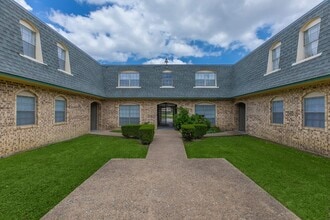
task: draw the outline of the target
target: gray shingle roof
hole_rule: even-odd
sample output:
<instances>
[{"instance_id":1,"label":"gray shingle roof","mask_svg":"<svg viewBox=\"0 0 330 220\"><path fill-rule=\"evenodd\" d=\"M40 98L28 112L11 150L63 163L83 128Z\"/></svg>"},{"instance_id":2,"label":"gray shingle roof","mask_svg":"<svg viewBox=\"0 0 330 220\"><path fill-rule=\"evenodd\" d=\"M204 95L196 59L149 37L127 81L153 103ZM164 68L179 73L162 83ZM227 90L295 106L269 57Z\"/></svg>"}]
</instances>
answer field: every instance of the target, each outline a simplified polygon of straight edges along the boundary
<instances>
[{"instance_id":1,"label":"gray shingle roof","mask_svg":"<svg viewBox=\"0 0 330 220\"><path fill-rule=\"evenodd\" d=\"M329 57L330 49L330 22L329 14L330 10L329 1L326 0L270 39L237 63L233 65L171 65L167 67L163 65L121 65L103 66L55 31L16 3L10 0L0 1L0 73L16 76L65 88L102 97L113 98L159 98L198 99L216 99L229 98L291 84L321 77L330 77L330 61ZM307 22L314 17L321 17L321 26L319 44L319 50L323 54L319 57L292 67L296 59L296 55L299 29ZM19 55L22 51L22 44L19 23L20 19L25 19L33 23L40 31L43 57L45 65L34 62ZM195 84L195 73L201 70L207 70L214 71L217 75L217 84L219 88L201 89L193 88ZM118 74L126 69L140 72L140 89L128 89L118 88ZM282 43L281 48L280 66L281 70L275 73L265 76L267 66L268 52L272 44L279 41ZM63 43L69 50L72 76L68 75L57 70L58 66L56 43ZM160 88L162 70L170 69L174 77L174 89L169 89Z\"/></svg>"}]
</instances>

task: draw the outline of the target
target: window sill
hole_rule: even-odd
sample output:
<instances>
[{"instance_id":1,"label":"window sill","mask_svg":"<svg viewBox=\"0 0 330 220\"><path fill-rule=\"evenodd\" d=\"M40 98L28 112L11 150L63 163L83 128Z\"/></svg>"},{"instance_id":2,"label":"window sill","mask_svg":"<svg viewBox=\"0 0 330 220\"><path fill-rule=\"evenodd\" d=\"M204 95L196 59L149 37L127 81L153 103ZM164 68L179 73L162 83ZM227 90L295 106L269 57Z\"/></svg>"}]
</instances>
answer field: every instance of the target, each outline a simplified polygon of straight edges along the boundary
<instances>
[{"instance_id":1,"label":"window sill","mask_svg":"<svg viewBox=\"0 0 330 220\"><path fill-rule=\"evenodd\" d=\"M266 76L279 71L282 70L280 68L266 73L263 75Z\"/></svg>"},{"instance_id":2,"label":"window sill","mask_svg":"<svg viewBox=\"0 0 330 220\"><path fill-rule=\"evenodd\" d=\"M284 123L271 123L273 122L269 123L273 126L280 126L280 127L284 126Z\"/></svg>"},{"instance_id":3,"label":"window sill","mask_svg":"<svg viewBox=\"0 0 330 220\"><path fill-rule=\"evenodd\" d=\"M35 124L32 125L16 125L16 128L19 129L23 129L36 128L39 126Z\"/></svg>"},{"instance_id":4,"label":"window sill","mask_svg":"<svg viewBox=\"0 0 330 220\"><path fill-rule=\"evenodd\" d=\"M292 64L292 66L294 66L307 61L314 59L322 55L322 53L319 53L315 55L304 59L302 60L300 60Z\"/></svg>"},{"instance_id":5,"label":"window sill","mask_svg":"<svg viewBox=\"0 0 330 220\"><path fill-rule=\"evenodd\" d=\"M195 86L192 88L220 88L217 86Z\"/></svg>"},{"instance_id":6,"label":"window sill","mask_svg":"<svg viewBox=\"0 0 330 220\"><path fill-rule=\"evenodd\" d=\"M159 88L176 88L173 86L162 86Z\"/></svg>"},{"instance_id":7,"label":"window sill","mask_svg":"<svg viewBox=\"0 0 330 220\"><path fill-rule=\"evenodd\" d=\"M66 74L69 75L73 76L71 73L61 69L57 69L58 71Z\"/></svg>"},{"instance_id":8,"label":"window sill","mask_svg":"<svg viewBox=\"0 0 330 220\"><path fill-rule=\"evenodd\" d=\"M323 127L311 127L303 126L303 129L307 130L322 131L326 131L325 127L321 128Z\"/></svg>"},{"instance_id":9,"label":"window sill","mask_svg":"<svg viewBox=\"0 0 330 220\"><path fill-rule=\"evenodd\" d=\"M41 61L31 57L24 55L19 53L20 56L35 62L43 65L48 66L48 64L46 64Z\"/></svg>"},{"instance_id":10,"label":"window sill","mask_svg":"<svg viewBox=\"0 0 330 220\"><path fill-rule=\"evenodd\" d=\"M65 121L63 122L54 122L54 125L57 126L66 125L68 123Z\"/></svg>"},{"instance_id":11,"label":"window sill","mask_svg":"<svg viewBox=\"0 0 330 220\"><path fill-rule=\"evenodd\" d=\"M139 86L118 86L115 88L126 88L124 89L128 88L132 88L134 89L138 88L142 88Z\"/></svg>"}]
</instances>

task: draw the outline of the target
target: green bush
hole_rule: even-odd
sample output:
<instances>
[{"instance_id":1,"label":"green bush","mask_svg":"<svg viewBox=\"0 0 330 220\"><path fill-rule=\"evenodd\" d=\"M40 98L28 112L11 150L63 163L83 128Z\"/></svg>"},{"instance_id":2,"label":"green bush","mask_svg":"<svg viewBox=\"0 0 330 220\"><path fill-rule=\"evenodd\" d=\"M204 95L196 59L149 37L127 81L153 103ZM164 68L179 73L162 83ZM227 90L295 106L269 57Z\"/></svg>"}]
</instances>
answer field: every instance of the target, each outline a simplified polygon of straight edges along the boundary
<instances>
[{"instance_id":1,"label":"green bush","mask_svg":"<svg viewBox=\"0 0 330 220\"><path fill-rule=\"evenodd\" d=\"M195 126L190 124L185 124L187 125L182 125L181 128L182 137L185 139L183 140L190 141L194 138L195 130Z\"/></svg>"},{"instance_id":2,"label":"green bush","mask_svg":"<svg viewBox=\"0 0 330 220\"><path fill-rule=\"evenodd\" d=\"M189 124L205 124L207 127L208 130L211 126L211 124L209 120L200 115L195 114L190 116L189 113L189 112L186 108L180 107L178 113L179 114L174 115L174 126L176 130L181 130L182 125Z\"/></svg>"},{"instance_id":3,"label":"green bush","mask_svg":"<svg viewBox=\"0 0 330 220\"><path fill-rule=\"evenodd\" d=\"M193 125L195 128L194 137L195 139L199 139L203 137L207 132L208 128L207 129L207 125L203 124L193 124Z\"/></svg>"},{"instance_id":4,"label":"green bush","mask_svg":"<svg viewBox=\"0 0 330 220\"><path fill-rule=\"evenodd\" d=\"M131 138L129 137L134 138L139 138L139 130L141 126L142 125L124 125L122 126L121 127L122 134L124 137Z\"/></svg>"},{"instance_id":5,"label":"green bush","mask_svg":"<svg viewBox=\"0 0 330 220\"><path fill-rule=\"evenodd\" d=\"M175 129L178 130L180 130L182 125L185 124L190 124L189 121L190 123L190 118L188 110L186 108L180 107L178 112L179 113L174 115L174 121L173 121Z\"/></svg>"},{"instance_id":6,"label":"green bush","mask_svg":"<svg viewBox=\"0 0 330 220\"><path fill-rule=\"evenodd\" d=\"M193 115L191 115L190 119L190 123L188 124L205 124L207 126L207 130L209 130L211 126L211 125L210 121L203 116L195 114Z\"/></svg>"},{"instance_id":7,"label":"green bush","mask_svg":"<svg viewBox=\"0 0 330 220\"><path fill-rule=\"evenodd\" d=\"M142 144L149 144L153 141L155 130L155 126L152 124L143 124L145 125L141 125L141 127L139 129L139 139L140 139Z\"/></svg>"}]
</instances>

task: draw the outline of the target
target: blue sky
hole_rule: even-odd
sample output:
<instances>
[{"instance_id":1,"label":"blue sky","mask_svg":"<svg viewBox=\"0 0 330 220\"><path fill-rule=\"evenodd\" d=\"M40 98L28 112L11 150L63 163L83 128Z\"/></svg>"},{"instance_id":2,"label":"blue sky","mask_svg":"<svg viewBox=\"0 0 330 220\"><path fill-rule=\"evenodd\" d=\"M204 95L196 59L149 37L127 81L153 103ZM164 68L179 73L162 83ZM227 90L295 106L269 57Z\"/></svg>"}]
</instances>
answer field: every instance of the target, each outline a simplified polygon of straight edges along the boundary
<instances>
[{"instance_id":1,"label":"blue sky","mask_svg":"<svg viewBox=\"0 0 330 220\"><path fill-rule=\"evenodd\" d=\"M303 14L317 5L321 0L310 1L306 0L233 0L229 1L209 0L202 1L192 0L156 0L152 1L134 0L15 0L40 19L54 28L65 37L102 63L111 64L161 64L167 56L172 64L231 64L236 62Z\"/></svg>"}]
</instances>

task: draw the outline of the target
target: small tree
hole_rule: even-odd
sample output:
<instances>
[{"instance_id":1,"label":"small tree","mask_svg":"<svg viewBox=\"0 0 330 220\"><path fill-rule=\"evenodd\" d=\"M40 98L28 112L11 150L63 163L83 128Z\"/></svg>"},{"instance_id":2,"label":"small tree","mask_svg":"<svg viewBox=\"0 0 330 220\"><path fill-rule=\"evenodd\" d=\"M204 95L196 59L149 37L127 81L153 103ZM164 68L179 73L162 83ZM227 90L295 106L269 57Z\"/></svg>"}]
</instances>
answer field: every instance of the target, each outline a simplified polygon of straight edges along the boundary
<instances>
[{"instance_id":1,"label":"small tree","mask_svg":"<svg viewBox=\"0 0 330 220\"><path fill-rule=\"evenodd\" d=\"M174 117L174 126L176 130L181 130L181 126L184 124L191 124L189 123L190 119L189 112L186 108L180 107L178 111L178 114L175 114Z\"/></svg>"}]
</instances>

